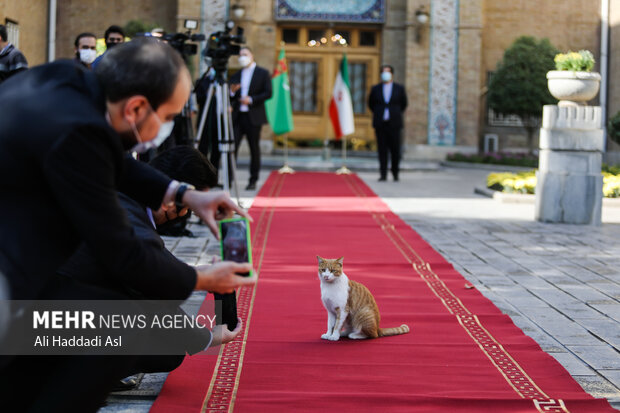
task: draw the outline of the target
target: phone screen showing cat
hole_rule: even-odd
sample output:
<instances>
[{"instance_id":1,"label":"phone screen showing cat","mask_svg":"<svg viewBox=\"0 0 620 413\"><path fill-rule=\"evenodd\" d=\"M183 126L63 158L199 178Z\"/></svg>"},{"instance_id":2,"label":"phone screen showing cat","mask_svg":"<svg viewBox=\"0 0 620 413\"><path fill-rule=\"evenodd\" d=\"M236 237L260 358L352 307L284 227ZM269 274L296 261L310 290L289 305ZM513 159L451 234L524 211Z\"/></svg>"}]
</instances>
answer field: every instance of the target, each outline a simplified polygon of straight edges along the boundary
<instances>
[{"instance_id":1,"label":"phone screen showing cat","mask_svg":"<svg viewBox=\"0 0 620 413\"><path fill-rule=\"evenodd\" d=\"M223 260L244 263L246 262L251 263L251 252L250 241L249 222L244 218L234 218L232 219L220 221L221 256ZM238 273L238 275L247 276L251 276L250 272Z\"/></svg>"}]
</instances>

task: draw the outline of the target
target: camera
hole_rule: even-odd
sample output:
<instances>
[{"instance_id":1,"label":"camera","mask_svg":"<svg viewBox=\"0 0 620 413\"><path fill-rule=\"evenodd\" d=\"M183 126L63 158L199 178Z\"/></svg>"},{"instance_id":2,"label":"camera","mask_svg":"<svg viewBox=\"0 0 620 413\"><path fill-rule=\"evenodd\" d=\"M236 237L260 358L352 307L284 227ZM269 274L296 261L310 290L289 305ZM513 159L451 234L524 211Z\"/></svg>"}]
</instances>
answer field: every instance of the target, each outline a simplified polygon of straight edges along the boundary
<instances>
[{"instance_id":1,"label":"camera","mask_svg":"<svg viewBox=\"0 0 620 413\"><path fill-rule=\"evenodd\" d=\"M234 26L234 22L230 20L225 23L225 30L212 33L208 38L207 47L204 51L204 56L212 58L212 65L217 74L226 71L229 57L233 55L238 55L241 47L240 44L245 42L243 35L243 28L237 26L237 34L232 36L231 32Z\"/></svg>"},{"instance_id":2,"label":"camera","mask_svg":"<svg viewBox=\"0 0 620 413\"><path fill-rule=\"evenodd\" d=\"M187 43L185 42L197 42L206 40L204 34L192 34L191 31L196 29L198 24L197 20L185 20L184 27L188 30L185 32L174 33L162 35L162 40L167 41L169 45L179 52L184 58L191 56L196 55L198 49L197 44Z\"/></svg>"}]
</instances>

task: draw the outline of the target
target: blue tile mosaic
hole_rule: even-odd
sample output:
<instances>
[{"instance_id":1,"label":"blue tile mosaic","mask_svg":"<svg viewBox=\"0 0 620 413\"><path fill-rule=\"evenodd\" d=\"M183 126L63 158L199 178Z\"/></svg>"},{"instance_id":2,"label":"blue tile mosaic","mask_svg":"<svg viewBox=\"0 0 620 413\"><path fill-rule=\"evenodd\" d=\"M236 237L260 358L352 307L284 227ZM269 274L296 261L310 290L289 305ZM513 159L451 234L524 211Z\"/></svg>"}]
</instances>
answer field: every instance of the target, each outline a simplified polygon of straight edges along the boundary
<instances>
[{"instance_id":1,"label":"blue tile mosaic","mask_svg":"<svg viewBox=\"0 0 620 413\"><path fill-rule=\"evenodd\" d=\"M275 12L276 20L309 21L334 21L349 22L372 23L383 23L385 19L385 0L339 0L337 4L334 4L333 0L277 0L275 3Z\"/></svg>"}]
</instances>

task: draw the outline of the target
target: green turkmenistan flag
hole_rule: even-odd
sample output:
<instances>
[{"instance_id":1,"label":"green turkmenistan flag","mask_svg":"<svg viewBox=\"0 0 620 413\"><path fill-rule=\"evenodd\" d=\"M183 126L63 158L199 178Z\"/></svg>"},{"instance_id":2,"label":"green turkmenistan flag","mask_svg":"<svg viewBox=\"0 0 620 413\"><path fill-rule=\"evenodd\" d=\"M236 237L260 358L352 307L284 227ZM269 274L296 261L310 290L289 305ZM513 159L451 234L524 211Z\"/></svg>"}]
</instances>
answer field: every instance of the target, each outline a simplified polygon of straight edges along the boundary
<instances>
[{"instance_id":1,"label":"green turkmenistan flag","mask_svg":"<svg viewBox=\"0 0 620 413\"><path fill-rule=\"evenodd\" d=\"M272 97L266 101L266 112L269 123L276 135L280 135L294 130L292 111L291 99L288 75L288 68L286 64L284 49L281 49L276 67L272 77Z\"/></svg>"}]
</instances>

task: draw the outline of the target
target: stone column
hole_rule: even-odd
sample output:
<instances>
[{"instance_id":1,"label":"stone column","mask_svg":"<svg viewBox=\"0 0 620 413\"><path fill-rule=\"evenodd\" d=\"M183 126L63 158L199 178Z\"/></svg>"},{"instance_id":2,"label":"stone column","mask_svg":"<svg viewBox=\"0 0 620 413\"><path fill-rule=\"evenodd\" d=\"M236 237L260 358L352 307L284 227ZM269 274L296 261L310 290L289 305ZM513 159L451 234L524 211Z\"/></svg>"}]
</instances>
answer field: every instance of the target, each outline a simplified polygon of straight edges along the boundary
<instances>
[{"instance_id":1,"label":"stone column","mask_svg":"<svg viewBox=\"0 0 620 413\"><path fill-rule=\"evenodd\" d=\"M602 154L605 143L601 120L601 108L592 106L560 107L553 105L545 105L543 111L543 119L540 137L539 169L537 173L536 204L536 220L544 222L594 225L601 225L602 191L603 180L601 173Z\"/></svg>"}]
</instances>

